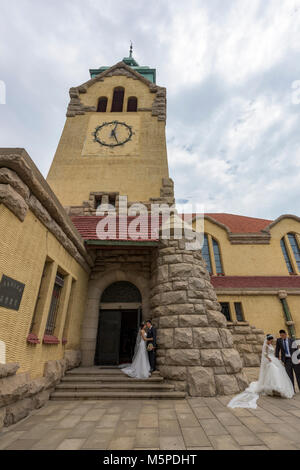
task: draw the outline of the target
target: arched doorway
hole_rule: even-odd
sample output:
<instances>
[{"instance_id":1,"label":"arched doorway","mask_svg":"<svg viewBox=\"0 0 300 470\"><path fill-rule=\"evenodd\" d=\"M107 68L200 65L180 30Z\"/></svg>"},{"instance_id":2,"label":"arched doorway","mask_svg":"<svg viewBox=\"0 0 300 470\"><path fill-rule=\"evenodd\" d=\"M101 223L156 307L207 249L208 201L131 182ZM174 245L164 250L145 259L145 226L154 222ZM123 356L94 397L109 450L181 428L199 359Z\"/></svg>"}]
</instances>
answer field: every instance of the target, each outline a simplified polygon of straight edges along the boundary
<instances>
[{"instance_id":1,"label":"arched doorway","mask_svg":"<svg viewBox=\"0 0 300 470\"><path fill-rule=\"evenodd\" d=\"M95 361L95 365L116 365L131 362L134 351L134 349L138 327L142 317L142 298L139 289L132 283L125 281L118 281L108 286L104 291L101 297L99 313L99 317Z\"/></svg>"}]
</instances>

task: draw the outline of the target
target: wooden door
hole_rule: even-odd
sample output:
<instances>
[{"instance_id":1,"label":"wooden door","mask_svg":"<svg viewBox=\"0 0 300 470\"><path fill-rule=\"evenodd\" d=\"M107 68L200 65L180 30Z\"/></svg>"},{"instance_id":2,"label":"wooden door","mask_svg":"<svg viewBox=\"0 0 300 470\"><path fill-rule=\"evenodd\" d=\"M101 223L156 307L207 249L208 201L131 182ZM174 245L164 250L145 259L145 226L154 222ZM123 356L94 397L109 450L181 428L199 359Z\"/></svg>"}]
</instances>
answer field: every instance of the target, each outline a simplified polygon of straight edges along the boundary
<instances>
[{"instance_id":1,"label":"wooden door","mask_svg":"<svg viewBox=\"0 0 300 470\"><path fill-rule=\"evenodd\" d=\"M121 322L122 316L121 311L117 310L101 310L99 320L98 336L96 356L96 364L103 365L119 365L119 354L120 340Z\"/></svg>"}]
</instances>

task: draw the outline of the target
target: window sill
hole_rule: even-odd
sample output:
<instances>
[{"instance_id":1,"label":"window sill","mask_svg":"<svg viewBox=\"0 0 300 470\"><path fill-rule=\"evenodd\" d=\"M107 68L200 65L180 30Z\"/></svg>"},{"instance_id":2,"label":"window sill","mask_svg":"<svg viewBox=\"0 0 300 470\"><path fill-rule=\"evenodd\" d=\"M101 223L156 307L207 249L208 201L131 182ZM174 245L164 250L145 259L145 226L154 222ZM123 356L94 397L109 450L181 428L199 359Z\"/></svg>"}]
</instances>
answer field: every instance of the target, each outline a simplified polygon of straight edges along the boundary
<instances>
[{"instance_id":1,"label":"window sill","mask_svg":"<svg viewBox=\"0 0 300 470\"><path fill-rule=\"evenodd\" d=\"M40 344L40 340L39 339L35 334L31 333L27 336L27 343L32 344Z\"/></svg>"},{"instance_id":2,"label":"window sill","mask_svg":"<svg viewBox=\"0 0 300 470\"><path fill-rule=\"evenodd\" d=\"M44 335L43 342L43 344L59 344L60 342L57 337L50 335Z\"/></svg>"}]
</instances>

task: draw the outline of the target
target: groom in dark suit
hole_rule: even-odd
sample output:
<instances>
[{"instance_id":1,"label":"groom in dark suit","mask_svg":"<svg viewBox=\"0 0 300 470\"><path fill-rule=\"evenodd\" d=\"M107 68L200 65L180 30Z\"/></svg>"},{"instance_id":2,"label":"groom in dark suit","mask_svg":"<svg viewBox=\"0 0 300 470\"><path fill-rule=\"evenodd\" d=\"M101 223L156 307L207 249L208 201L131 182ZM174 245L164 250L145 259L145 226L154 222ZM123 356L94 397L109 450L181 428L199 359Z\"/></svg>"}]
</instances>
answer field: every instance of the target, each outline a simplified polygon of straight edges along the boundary
<instances>
[{"instance_id":1,"label":"groom in dark suit","mask_svg":"<svg viewBox=\"0 0 300 470\"><path fill-rule=\"evenodd\" d=\"M152 344L154 348L150 351L148 351L148 355L151 369L151 372L154 372L156 369L156 349L157 345L156 340L156 330L152 325L152 323L149 319L146 323L148 329L147 332L147 345Z\"/></svg>"},{"instance_id":2,"label":"groom in dark suit","mask_svg":"<svg viewBox=\"0 0 300 470\"><path fill-rule=\"evenodd\" d=\"M280 330L279 335L280 333L280 338L277 338L275 355L279 360L279 352L281 356L281 360L285 367L287 373L295 389L294 380L294 371L296 377L299 389L300 389L300 359L299 361L300 350L298 356L297 363L294 363L293 359L293 355L297 350L298 348L293 347L293 340L287 337L285 330Z\"/></svg>"}]
</instances>

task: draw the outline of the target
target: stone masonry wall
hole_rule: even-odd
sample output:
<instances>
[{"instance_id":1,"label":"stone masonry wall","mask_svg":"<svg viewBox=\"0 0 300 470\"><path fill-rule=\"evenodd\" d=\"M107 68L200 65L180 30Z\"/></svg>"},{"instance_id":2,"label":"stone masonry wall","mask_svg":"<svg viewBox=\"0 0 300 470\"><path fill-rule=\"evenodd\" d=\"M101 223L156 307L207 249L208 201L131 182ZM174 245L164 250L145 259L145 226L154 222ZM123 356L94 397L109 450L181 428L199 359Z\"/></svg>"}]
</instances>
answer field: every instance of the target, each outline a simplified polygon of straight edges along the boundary
<instances>
[{"instance_id":1,"label":"stone masonry wall","mask_svg":"<svg viewBox=\"0 0 300 470\"><path fill-rule=\"evenodd\" d=\"M45 365L44 376L33 380L31 380L29 373L24 373L16 374L20 365L16 363L0 364L0 431L5 426L9 426L16 423L30 414L35 409L41 408L48 400L51 393L64 375L66 371L79 366L81 361L81 355L79 351L67 350L63 359L52 361L48 361Z\"/></svg>"},{"instance_id":2,"label":"stone masonry wall","mask_svg":"<svg viewBox=\"0 0 300 470\"><path fill-rule=\"evenodd\" d=\"M151 303L153 322L158 330L158 343L157 358L158 368L162 376L170 383L174 384L177 390L185 390L191 396L210 396L234 394L244 390L248 384L247 378L242 370L242 361L238 351L234 347L233 338L223 314L219 312L221 308L204 263L200 251L186 251L184 240L161 240L159 248L153 256L152 265Z\"/></svg>"}]
</instances>

